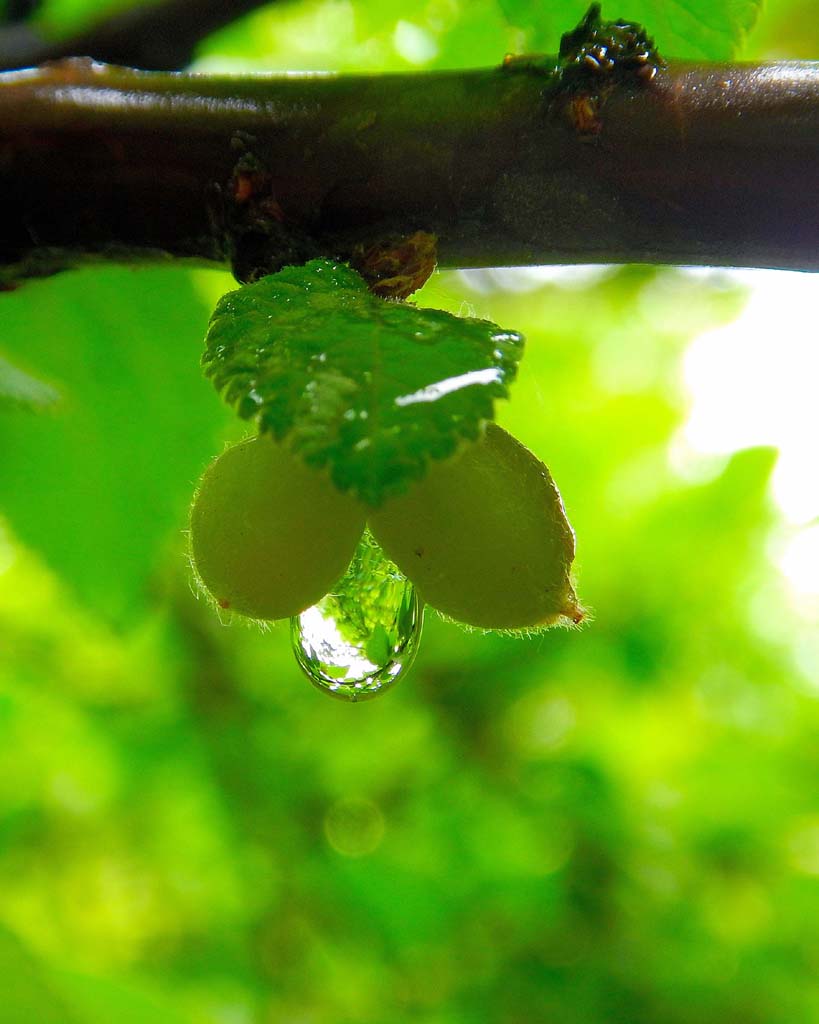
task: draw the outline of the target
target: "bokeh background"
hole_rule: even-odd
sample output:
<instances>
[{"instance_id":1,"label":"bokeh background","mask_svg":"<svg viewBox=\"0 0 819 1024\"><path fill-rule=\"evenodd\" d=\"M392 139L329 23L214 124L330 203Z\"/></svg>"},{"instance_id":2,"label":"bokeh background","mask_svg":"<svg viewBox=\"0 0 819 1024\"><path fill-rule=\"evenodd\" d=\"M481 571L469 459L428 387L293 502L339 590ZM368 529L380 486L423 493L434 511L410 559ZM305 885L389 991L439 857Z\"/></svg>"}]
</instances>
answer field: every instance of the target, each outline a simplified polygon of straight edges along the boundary
<instances>
[{"instance_id":1,"label":"bokeh background","mask_svg":"<svg viewBox=\"0 0 819 1024\"><path fill-rule=\"evenodd\" d=\"M222 623L192 591L183 535L191 489L209 458L242 433L197 366L208 314L232 279L212 271L111 268L74 272L0 296L0 355L58 391L60 402L45 414L0 409L0 780L0 1024L633 1024L814 1024L819 1018L819 482L816 459L819 284L810 275L628 267L507 270L436 274L417 302L487 317L527 335L527 357L500 420L551 466L578 535L578 586L593 620L582 629L519 639L465 632L430 613L414 671L384 698L352 707L326 698L299 674L284 626L266 632ZM497 0L274 3L206 41L195 66L202 70L381 70L487 64L573 26L585 3L543 4L515 28ZM772 0L740 45L742 57L819 57L819 25L813 0ZM646 18L668 55L718 55L730 43L708 35L708 5L640 2L603 13ZM49 32L67 32L106 5L79 0L46 0L36 16Z\"/></svg>"}]
</instances>

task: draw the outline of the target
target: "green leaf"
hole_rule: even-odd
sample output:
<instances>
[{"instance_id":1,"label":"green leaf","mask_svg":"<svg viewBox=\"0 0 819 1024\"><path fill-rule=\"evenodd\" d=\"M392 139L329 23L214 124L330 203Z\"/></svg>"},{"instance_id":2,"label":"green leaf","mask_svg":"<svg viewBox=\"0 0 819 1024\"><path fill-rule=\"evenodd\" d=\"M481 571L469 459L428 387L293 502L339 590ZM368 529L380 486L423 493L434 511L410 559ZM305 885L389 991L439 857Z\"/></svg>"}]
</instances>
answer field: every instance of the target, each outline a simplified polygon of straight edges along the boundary
<instances>
[{"instance_id":1,"label":"green leaf","mask_svg":"<svg viewBox=\"0 0 819 1024\"><path fill-rule=\"evenodd\" d=\"M81 1019L73 1014L44 969L25 949L16 937L5 929L0 927L0 1024L22 1024L27 1021L39 1024L78 1024Z\"/></svg>"},{"instance_id":2,"label":"green leaf","mask_svg":"<svg viewBox=\"0 0 819 1024\"><path fill-rule=\"evenodd\" d=\"M58 397L57 392L49 386L26 373L0 356L0 408L23 408L35 410L42 409L54 404Z\"/></svg>"},{"instance_id":3,"label":"green leaf","mask_svg":"<svg viewBox=\"0 0 819 1024\"><path fill-rule=\"evenodd\" d=\"M63 38L71 34L82 30L100 20L110 16L117 11L136 6L133 0L45 0L34 9L31 23L43 32L46 37Z\"/></svg>"},{"instance_id":4,"label":"green leaf","mask_svg":"<svg viewBox=\"0 0 819 1024\"><path fill-rule=\"evenodd\" d=\"M604 19L622 18L639 23L654 40L661 55L667 59L727 60L732 57L742 42L744 36L754 25L761 8L761 0L630 0L623 6L613 7L611 0L604 0L602 14ZM558 51L561 35L570 30L581 20L590 4L585 0L498 0L499 5L510 23L525 32L525 45L527 50L554 54Z\"/></svg>"},{"instance_id":5,"label":"green leaf","mask_svg":"<svg viewBox=\"0 0 819 1024\"><path fill-rule=\"evenodd\" d=\"M84 601L110 620L121 622L135 613L146 600L148 581L171 542L179 547L195 480L221 443L227 414L201 379L199 360L207 310L185 270L94 268L35 282L2 296L3 350L33 372L54 381L63 398L50 416L24 416L0 409L0 514L7 516L18 539L40 553Z\"/></svg>"},{"instance_id":6,"label":"green leaf","mask_svg":"<svg viewBox=\"0 0 819 1024\"><path fill-rule=\"evenodd\" d=\"M109 1024L113 1019L119 1024L185 1024L189 1020L159 996L129 982L88 976L61 969L55 969L41 961L25 948L13 933L0 926L0 1024L102 1024Z\"/></svg>"},{"instance_id":7,"label":"green leaf","mask_svg":"<svg viewBox=\"0 0 819 1024\"><path fill-rule=\"evenodd\" d=\"M318 259L302 267L292 267L223 296L211 320L204 360L207 375L243 418L257 418L260 430L284 440L311 465L329 465L334 484L375 506L423 474L429 459L451 456L460 440L477 437L483 422L493 417L494 401L507 396L522 350L522 337L483 320L460 318L439 310L424 309L371 296L363 279L347 266Z\"/></svg>"},{"instance_id":8,"label":"green leaf","mask_svg":"<svg viewBox=\"0 0 819 1024\"><path fill-rule=\"evenodd\" d=\"M160 995L146 990L141 986L132 982L85 975L65 970L60 970L53 973L55 980L73 1008L81 1014L82 1024L134 1024L189 1024L190 1019Z\"/></svg>"}]
</instances>

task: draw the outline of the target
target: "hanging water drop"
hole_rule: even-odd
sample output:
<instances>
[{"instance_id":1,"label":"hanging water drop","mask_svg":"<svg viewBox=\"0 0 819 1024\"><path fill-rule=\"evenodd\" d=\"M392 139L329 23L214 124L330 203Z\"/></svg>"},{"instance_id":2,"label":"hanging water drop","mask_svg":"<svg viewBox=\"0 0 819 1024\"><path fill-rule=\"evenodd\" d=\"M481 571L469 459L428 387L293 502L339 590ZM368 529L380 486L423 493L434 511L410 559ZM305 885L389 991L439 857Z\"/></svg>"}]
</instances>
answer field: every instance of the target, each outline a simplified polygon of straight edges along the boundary
<instances>
[{"instance_id":1,"label":"hanging water drop","mask_svg":"<svg viewBox=\"0 0 819 1024\"><path fill-rule=\"evenodd\" d=\"M299 665L314 685L330 695L353 702L371 698L386 691L409 669L417 651L423 620L423 609L412 585L386 557L369 532L365 532L346 574L333 591L316 604L291 620L291 634L293 649Z\"/></svg>"}]
</instances>

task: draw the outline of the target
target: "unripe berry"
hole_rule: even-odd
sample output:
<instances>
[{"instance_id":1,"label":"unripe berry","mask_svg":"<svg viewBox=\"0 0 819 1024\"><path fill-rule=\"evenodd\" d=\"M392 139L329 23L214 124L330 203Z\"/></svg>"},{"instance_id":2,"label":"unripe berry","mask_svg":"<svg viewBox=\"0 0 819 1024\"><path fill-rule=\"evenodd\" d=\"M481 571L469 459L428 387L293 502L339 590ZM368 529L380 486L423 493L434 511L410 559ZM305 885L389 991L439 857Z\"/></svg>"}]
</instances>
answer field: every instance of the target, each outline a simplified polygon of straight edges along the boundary
<instances>
[{"instance_id":1,"label":"unripe berry","mask_svg":"<svg viewBox=\"0 0 819 1024\"><path fill-rule=\"evenodd\" d=\"M406 492L370 514L370 529L386 553L415 585L422 599L452 619L482 628L520 630L579 620L583 617L569 576L575 548L573 530L567 521L561 497L545 465L507 432L490 422L480 440L465 447L451 460L431 463L426 475Z\"/></svg>"},{"instance_id":2,"label":"unripe berry","mask_svg":"<svg viewBox=\"0 0 819 1024\"><path fill-rule=\"evenodd\" d=\"M253 618L271 620L296 616L325 596L345 572L364 529L366 512L355 499L338 491L324 472L313 468L268 437L260 435L229 448L208 467L201 480L191 509L190 530L192 561L199 580L219 606Z\"/></svg>"}]
</instances>

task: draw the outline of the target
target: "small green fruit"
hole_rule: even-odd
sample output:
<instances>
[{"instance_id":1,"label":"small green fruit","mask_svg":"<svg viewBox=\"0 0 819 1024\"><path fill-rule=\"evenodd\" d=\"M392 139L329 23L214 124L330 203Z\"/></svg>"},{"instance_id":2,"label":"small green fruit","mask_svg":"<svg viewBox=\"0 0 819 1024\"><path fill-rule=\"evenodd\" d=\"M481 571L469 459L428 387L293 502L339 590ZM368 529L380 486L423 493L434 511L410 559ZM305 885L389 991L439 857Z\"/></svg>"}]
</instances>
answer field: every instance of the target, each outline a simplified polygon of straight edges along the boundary
<instances>
[{"instance_id":1,"label":"small green fruit","mask_svg":"<svg viewBox=\"0 0 819 1024\"><path fill-rule=\"evenodd\" d=\"M220 607L254 618L270 620L296 616L320 600L344 574L363 531L367 513L355 499L339 492L325 473L307 466L303 461L266 436L251 438L225 451L209 466L202 478L192 506L190 524L192 561L198 578Z\"/></svg>"},{"instance_id":2,"label":"small green fruit","mask_svg":"<svg viewBox=\"0 0 819 1024\"><path fill-rule=\"evenodd\" d=\"M574 535L566 517L561 497L547 469L530 451L497 425L489 423L482 438L446 461L431 464L426 475L405 494L391 500L370 515L370 529L386 553L415 585L422 599L452 619L481 628L520 630L553 625L562 621L579 622L583 617L569 576L575 550Z\"/></svg>"}]
</instances>

